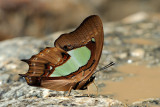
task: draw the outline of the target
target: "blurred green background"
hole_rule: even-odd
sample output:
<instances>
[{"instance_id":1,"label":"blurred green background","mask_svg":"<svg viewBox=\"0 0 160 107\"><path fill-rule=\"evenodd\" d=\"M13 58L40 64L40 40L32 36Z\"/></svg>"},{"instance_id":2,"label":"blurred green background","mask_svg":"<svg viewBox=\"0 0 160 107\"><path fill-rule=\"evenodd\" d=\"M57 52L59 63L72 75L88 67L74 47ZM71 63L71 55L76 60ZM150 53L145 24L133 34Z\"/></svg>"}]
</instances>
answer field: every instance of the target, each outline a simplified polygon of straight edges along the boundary
<instances>
[{"instance_id":1,"label":"blurred green background","mask_svg":"<svg viewBox=\"0 0 160 107\"><path fill-rule=\"evenodd\" d=\"M108 22L121 20L127 16L131 15L138 12L144 12L148 14L148 15L156 13L157 15L160 11L160 1L156 0L0 0L0 41L16 37L27 36L41 37L46 36L54 32L68 29L77 27L82 20L88 16L93 14L97 14L98 15L102 18L103 22Z\"/></svg>"}]
</instances>

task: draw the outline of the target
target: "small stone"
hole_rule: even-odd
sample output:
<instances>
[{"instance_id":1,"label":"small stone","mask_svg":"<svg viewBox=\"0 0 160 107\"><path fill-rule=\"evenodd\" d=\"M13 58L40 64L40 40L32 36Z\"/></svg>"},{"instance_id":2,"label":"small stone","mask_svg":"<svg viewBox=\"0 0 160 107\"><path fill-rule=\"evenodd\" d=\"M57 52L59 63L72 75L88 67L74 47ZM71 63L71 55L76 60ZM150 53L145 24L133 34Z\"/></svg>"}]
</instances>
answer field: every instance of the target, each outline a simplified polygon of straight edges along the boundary
<instances>
[{"instance_id":1,"label":"small stone","mask_svg":"<svg viewBox=\"0 0 160 107\"><path fill-rule=\"evenodd\" d=\"M118 57L121 59L123 59L127 58L128 54L127 56L127 53L121 53L119 55L118 53Z\"/></svg>"},{"instance_id":2,"label":"small stone","mask_svg":"<svg viewBox=\"0 0 160 107\"><path fill-rule=\"evenodd\" d=\"M50 93L48 89L44 89L42 96L43 94L43 98L47 97L51 94Z\"/></svg>"},{"instance_id":3,"label":"small stone","mask_svg":"<svg viewBox=\"0 0 160 107\"><path fill-rule=\"evenodd\" d=\"M124 23L135 23L140 22L145 20L149 17L147 13L143 12L139 12L134 14L133 14L127 17L122 20Z\"/></svg>"},{"instance_id":4,"label":"small stone","mask_svg":"<svg viewBox=\"0 0 160 107\"><path fill-rule=\"evenodd\" d=\"M130 58L127 62L128 64L129 62L129 64L133 62Z\"/></svg>"},{"instance_id":5,"label":"small stone","mask_svg":"<svg viewBox=\"0 0 160 107\"><path fill-rule=\"evenodd\" d=\"M1 84L6 83L9 81L10 75L8 74L2 74L1 76L0 74L1 79L0 77L0 82Z\"/></svg>"},{"instance_id":6,"label":"small stone","mask_svg":"<svg viewBox=\"0 0 160 107\"><path fill-rule=\"evenodd\" d=\"M142 49L140 48L136 48L138 49L134 49L131 53L131 56L139 58L143 58L145 53L146 52Z\"/></svg>"}]
</instances>

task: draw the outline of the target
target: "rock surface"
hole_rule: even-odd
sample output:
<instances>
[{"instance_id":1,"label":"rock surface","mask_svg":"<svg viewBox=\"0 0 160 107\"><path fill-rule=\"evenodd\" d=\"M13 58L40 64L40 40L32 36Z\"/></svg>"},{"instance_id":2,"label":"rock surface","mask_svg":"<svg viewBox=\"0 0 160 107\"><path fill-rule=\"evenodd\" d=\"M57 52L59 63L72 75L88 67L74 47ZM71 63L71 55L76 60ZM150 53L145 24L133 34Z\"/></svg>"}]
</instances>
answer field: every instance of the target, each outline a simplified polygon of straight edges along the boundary
<instances>
[{"instance_id":1,"label":"rock surface","mask_svg":"<svg viewBox=\"0 0 160 107\"><path fill-rule=\"evenodd\" d=\"M80 106L78 107L87 106L98 106L119 107L127 105L118 100L110 99L109 96L95 96L87 97L83 95L77 91L73 91L70 97L64 97L63 92L52 91L50 90L28 86L23 78L19 77L18 74L22 74L28 71L28 65L19 60L24 59L30 58L34 54L36 54L47 46L53 46L54 41L57 36L62 33L56 33L44 38L39 39L30 37L24 37L7 40L0 43L0 88L0 107L12 106L18 107L29 106L27 107L34 106L39 106L37 107L46 106L50 107L59 106ZM112 61L116 62L117 65L115 67L122 64L135 62L142 63L146 62L150 66L160 66L160 36L160 25L159 27L160 21L151 19L145 19L135 23L129 24L123 21L119 22L109 23L105 23L104 26L105 37L104 46L101 59L99 64L97 68L98 69L102 67ZM114 76L114 72L119 72L114 69L108 69L108 72L100 72L97 76L96 80L105 80L120 81L124 75L119 77ZM160 99L149 99L147 100L133 103L128 105L128 106L132 107L136 107L140 106L144 107L147 105L151 106L154 105L160 106ZM103 87L103 84L98 84L98 87Z\"/></svg>"}]
</instances>

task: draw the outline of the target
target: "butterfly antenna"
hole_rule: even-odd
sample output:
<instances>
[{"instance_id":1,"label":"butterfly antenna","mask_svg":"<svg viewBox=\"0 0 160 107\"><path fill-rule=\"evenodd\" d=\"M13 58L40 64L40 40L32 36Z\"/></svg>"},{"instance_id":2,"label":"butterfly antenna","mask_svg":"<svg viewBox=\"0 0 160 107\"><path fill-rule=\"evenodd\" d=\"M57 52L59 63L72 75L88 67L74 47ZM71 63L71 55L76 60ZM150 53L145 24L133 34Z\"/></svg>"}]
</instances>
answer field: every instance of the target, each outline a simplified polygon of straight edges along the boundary
<instances>
[{"instance_id":1,"label":"butterfly antenna","mask_svg":"<svg viewBox=\"0 0 160 107\"><path fill-rule=\"evenodd\" d=\"M101 68L93 73L93 75L98 72L108 68L116 64L114 62L110 62L109 64Z\"/></svg>"}]
</instances>

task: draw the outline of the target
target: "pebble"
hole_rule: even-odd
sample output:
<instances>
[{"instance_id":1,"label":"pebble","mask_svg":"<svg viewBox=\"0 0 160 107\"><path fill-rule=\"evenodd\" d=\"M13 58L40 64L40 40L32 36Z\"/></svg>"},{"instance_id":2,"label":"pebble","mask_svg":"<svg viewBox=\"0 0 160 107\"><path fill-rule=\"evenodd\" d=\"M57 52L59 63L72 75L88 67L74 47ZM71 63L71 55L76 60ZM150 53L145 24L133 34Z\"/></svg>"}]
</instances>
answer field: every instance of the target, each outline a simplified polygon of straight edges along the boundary
<instances>
[{"instance_id":1,"label":"pebble","mask_svg":"<svg viewBox=\"0 0 160 107\"><path fill-rule=\"evenodd\" d=\"M131 15L127 17L122 20L124 23L135 23L140 22L145 20L149 17L147 13L143 12L138 12L136 13Z\"/></svg>"},{"instance_id":2,"label":"pebble","mask_svg":"<svg viewBox=\"0 0 160 107\"><path fill-rule=\"evenodd\" d=\"M50 94L50 93L48 89L44 89L43 94L43 98L45 98L49 96Z\"/></svg>"},{"instance_id":3,"label":"pebble","mask_svg":"<svg viewBox=\"0 0 160 107\"><path fill-rule=\"evenodd\" d=\"M145 54L145 51L143 49L139 48L135 49L131 51L131 56L139 58L143 58Z\"/></svg>"},{"instance_id":4,"label":"pebble","mask_svg":"<svg viewBox=\"0 0 160 107\"><path fill-rule=\"evenodd\" d=\"M3 84L8 82L10 77L10 75L8 74L1 74L0 77L0 83Z\"/></svg>"},{"instance_id":5,"label":"pebble","mask_svg":"<svg viewBox=\"0 0 160 107\"><path fill-rule=\"evenodd\" d=\"M133 62L130 58L128 61L127 59L127 63L129 63L129 64Z\"/></svg>"},{"instance_id":6,"label":"pebble","mask_svg":"<svg viewBox=\"0 0 160 107\"><path fill-rule=\"evenodd\" d=\"M123 59L127 58L128 54L126 52L122 52L124 53L121 53L117 55L119 57L117 58Z\"/></svg>"}]
</instances>

